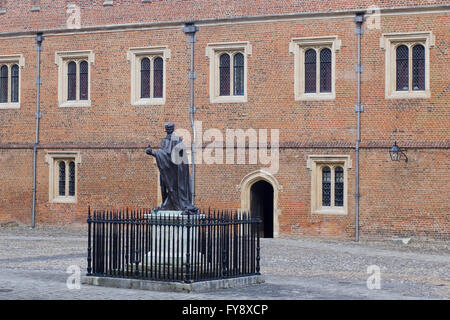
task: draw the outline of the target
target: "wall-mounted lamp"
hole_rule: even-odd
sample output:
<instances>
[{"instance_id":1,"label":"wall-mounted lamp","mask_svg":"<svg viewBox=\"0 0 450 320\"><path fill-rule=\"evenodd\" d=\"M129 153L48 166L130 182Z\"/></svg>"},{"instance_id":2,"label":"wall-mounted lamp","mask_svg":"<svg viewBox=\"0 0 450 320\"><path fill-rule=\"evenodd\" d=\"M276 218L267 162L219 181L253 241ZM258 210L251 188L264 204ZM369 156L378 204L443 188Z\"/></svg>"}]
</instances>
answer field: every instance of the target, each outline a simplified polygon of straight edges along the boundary
<instances>
[{"instance_id":1,"label":"wall-mounted lamp","mask_svg":"<svg viewBox=\"0 0 450 320\"><path fill-rule=\"evenodd\" d=\"M393 147L389 150L390 156L392 161L399 161L402 159L406 160L404 161L408 163L408 159L406 155L403 150L398 147L396 142L395 142Z\"/></svg>"}]
</instances>

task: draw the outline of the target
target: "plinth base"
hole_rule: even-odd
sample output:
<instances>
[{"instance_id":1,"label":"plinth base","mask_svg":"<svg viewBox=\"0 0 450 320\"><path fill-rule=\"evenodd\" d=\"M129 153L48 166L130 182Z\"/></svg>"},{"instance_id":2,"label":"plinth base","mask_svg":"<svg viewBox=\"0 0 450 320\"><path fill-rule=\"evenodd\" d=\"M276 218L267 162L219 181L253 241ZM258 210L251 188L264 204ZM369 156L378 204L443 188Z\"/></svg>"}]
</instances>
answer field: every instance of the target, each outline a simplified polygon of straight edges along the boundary
<instances>
[{"instance_id":1,"label":"plinth base","mask_svg":"<svg viewBox=\"0 0 450 320\"><path fill-rule=\"evenodd\" d=\"M116 278L108 277L86 276L82 278L82 284L118 288L134 289L169 292L207 292L221 289L245 287L250 285L261 284L265 282L263 275L254 275L235 278L203 281L191 283L175 282L157 281L136 279Z\"/></svg>"}]
</instances>

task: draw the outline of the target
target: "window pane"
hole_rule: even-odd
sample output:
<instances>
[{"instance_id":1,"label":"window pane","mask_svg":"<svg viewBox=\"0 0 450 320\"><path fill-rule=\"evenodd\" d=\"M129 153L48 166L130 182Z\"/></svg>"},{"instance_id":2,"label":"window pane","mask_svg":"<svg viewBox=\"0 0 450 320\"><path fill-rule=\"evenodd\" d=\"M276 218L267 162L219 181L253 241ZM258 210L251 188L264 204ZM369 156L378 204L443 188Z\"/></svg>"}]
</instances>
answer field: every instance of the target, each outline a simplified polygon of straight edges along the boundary
<instances>
[{"instance_id":1,"label":"window pane","mask_svg":"<svg viewBox=\"0 0 450 320\"><path fill-rule=\"evenodd\" d=\"M220 72L220 94L221 96L225 96L230 95L230 56L227 54L222 54L220 57L220 68L219 66Z\"/></svg>"},{"instance_id":2,"label":"window pane","mask_svg":"<svg viewBox=\"0 0 450 320\"><path fill-rule=\"evenodd\" d=\"M72 61L68 65L68 100L76 100L76 63Z\"/></svg>"},{"instance_id":3,"label":"window pane","mask_svg":"<svg viewBox=\"0 0 450 320\"><path fill-rule=\"evenodd\" d=\"M408 62L409 50L407 46L401 44L396 50L396 91L407 91L409 88L409 74L408 76L409 71Z\"/></svg>"},{"instance_id":4,"label":"window pane","mask_svg":"<svg viewBox=\"0 0 450 320\"><path fill-rule=\"evenodd\" d=\"M80 64L80 100L88 100L88 64L86 61L82 61Z\"/></svg>"},{"instance_id":5,"label":"window pane","mask_svg":"<svg viewBox=\"0 0 450 320\"><path fill-rule=\"evenodd\" d=\"M305 52L305 93L315 93L316 91L316 52L314 49L310 49Z\"/></svg>"},{"instance_id":6,"label":"window pane","mask_svg":"<svg viewBox=\"0 0 450 320\"><path fill-rule=\"evenodd\" d=\"M343 168L341 167L336 167L335 172L335 206L343 206L343 198L344 192L343 194L344 186L344 175Z\"/></svg>"},{"instance_id":7,"label":"window pane","mask_svg":"<svg viewBox=\"0 0 450 320\"><path fill-rule=\"evenodd\" d=\"M145 58L141 60L141 98L150 98L150 60L147 58Z\"/></svg>"},{"instance_id":8,"label":"window pane","mask_svg":"<svg viewBox=\"0 0 450 320\"><path fill-rule=\"evenodd\" d=\"M61 196L65 196L65 191L66 173L66 168L65 163L66 162L63 161L59 162L59 195Z\"/></svg>"},{"instance_id":9,"label":"window pane","mask_svg":"<svg viewBox=\"0 0 450 320\"><path fill-rule=\"evenodd\" d=\"M322 170L322 205L325 206L330 206L331 204L331 171L329 167L324 167Z\"/></svg>"},{"instance_id":10,"label":"window pane","mask_svg":"<svg viewBox=\"0 0 450 320\"><path fill-rule=\"evenodd\" d=\"M74 196L75 194L75 164L72 160L69 164L69 196Z\"/></svg>"},{"instance_id":11,"label":"window pane","mask_svg":"<svg viewBox=\"0 0 450 320\"><path fill-rule=\"evenodd\" d=\"M154 97L157 98L162 98L163 96L163 59L159 57L154 60Z\"/></svg>"},{"instance_id":12,"label":"window pane","mask_svg":"<svg viewBox=\"0 0 450 320\"><path fill-rule=\"evenodd\" d=\"M11 94L11 102L18 102L19 100L19 66L17 65L13 65L11 72L12 80L11 78L12 83Z\"/></svg>"},{"instance_id":13,"label":"window pane","mask_svg":"<svg viewBox=\"0 0 450 320\"><path fill-rule=\"evenodd\" d=\"M7 103L8 101L8 67L5 65L0 68L0 103Z\"/></svg>"},{"instance_id":14,"label":"window pane","mask_svg":"<svg viewBox=\"0 0 450 320\"><path fill-rule=\"evenodd\" d=\"M327 48L324 49L320 51L320 92L331 92L331 71L332 73L331 66L331 50Z\"/></svg>"},{"instance_id":15,"label":"window pane","mask_svg":"<svg viewBox=\"0 0 450 320\"><path fill-rule=\"evenodd\" d=\"M417 45L413 47L413 75L412 84L413 90L425 90L425 50L424 46L420 45Z\"/></svg>"},{"instance_id":16,"label":"window pane","mask_svg":"<svg viewBox=\"0 0 450 320\"><path fill-rule=\"evenodd\" d=\"M234 56L234 95L244 95L244 58L243 54L239 53Z\"/></svg>"}]
</instances>

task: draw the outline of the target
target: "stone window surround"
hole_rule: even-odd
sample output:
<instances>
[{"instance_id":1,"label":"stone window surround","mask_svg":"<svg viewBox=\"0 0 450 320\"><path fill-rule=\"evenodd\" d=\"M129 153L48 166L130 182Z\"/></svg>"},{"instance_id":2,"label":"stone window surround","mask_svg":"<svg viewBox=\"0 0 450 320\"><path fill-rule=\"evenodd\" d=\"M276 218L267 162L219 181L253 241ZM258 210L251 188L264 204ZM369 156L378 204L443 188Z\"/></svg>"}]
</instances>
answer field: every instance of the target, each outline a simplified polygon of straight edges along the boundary
<instances>
[{"instance_id":1,"label":"stone window surround","mask_svg":"<svg viewBox=\"0 0 450 320\"><path fill-rule=\"evenodd\" d=\"M21 97L21 93L22 71L21 71L25 65L25 60L23 54L16 54L12 55L0 55L0 67L6 64L8 67L8 103L0 103L0 109L16 109L20 108ZM19 67L19 102L11 102L11 96L12 80L11 67L16 63Z\"/></svg>"},{"instance_id":2,"label":"stone window surround","mask_svg":"<svg viewBox=\"0 0 450 320\"><path fill-rule=\"evenodd\" d=\"M131 104L135 106L152 105L163 105L166 101L166 85L167 79L166 66L167 62L171 57L171 50L166 46L154 46L152 47L148 47L130 48L127 53L127 60L130 64L131 68ZM140 87L141 83L140 78L140 61L144 58L149 58L151 62L150 76L151 78L150 86L151 94L151 98L140 98ZM160 57L164 60L163 67L163 98L153 98L153 60L158 57Z\"/></svg>"},{"instance_id":3,"label":"stone window surround","mask_svg":"<svg viewBox=\"0 0 450 320\"><path fill-rule=\"evenodd\" d=\"M81 50L77 51L55 52L55 63L58 67L58 101L59 107L91 107L91 79L92 69L91 67L94 63L94 55L93 51L89 50ZM69 61L75 61L77 64L77 71L76 82L77 80L76 92L77 100L73 101L67 101L67 87L68 83L67 78L67 70ZM88 62L88 100L79 100L79 83L80 79L79 74L79 63L84 60Z\"/></svg>"},{"instance_id":4,"label":"stone window surround","mask_svg":"<svg viewBox=\"0 0 450 320\"><path fill-rule=\"evenodd\" d=\"M430 83L430 52L429 54L430 48L434 47L435 39L431 31L426 31L422 32L390 33L381 34L380 43L380 48L385 51L385 98L388 99L431 98ZM425 48L425 90L415 91L410 86L409 91L396 91L396 48L403 44L407 45L409 49L409 53L411 58L411 48L417 44L422 44ZM412 72L409 72L409 78L411 82ZM412 66L411 59L409 65L410 71Z\"/></svg>"},{"instance_id":5,"label":"stone window surround","mask_svg":"<svg viewBox=\"0 0 450 320\"><path fill-rule=\"evenodd\" d=\"M334 100L336 96L335 76L336 64L336 53L341 49L341 40L338 39L338 36L320 36L318 37L310 37L292 38L289 45L289 52L294 55L294 94L295 100ZM317 51L323 48L329 48L332 53L331 71L332 69L331 84L332 88L331 92L320 93L320 55L316 56L316 93L305 93L305 84L304 55L307 50L312 48Z\"/></svg>"},{"instance_id":6,"label":"stone window surround","mask_svg":"<svg viewBox=\"0 0 450 320\"><path fill-rule=\"evenodd\" d=\"M45 157L45 161L49 166L49 203L77 203L78 177L78 167L81 162L81 156L79 151L48 151ZM75 161L75 196L61 196L58 194L59 172L59 168L56 164L62 160ZM66 189L68 184L68 179L66 178ZM68 170L66 170L66 177L68 174Z\"/></svg>"},{"instance_id":7,"label":"stone window surround","mask_svg":"<svg viewBox=\"0 0 450 320\"><path fill-rule=\"evenodd\" d=\"M38 0L33 0L32 3L31 13L32 12L36 12L40 11L40 1Z\"/></svg>"},{"instance_id":8,"label":"stone window surround","mask_svg":"<svg viewBox=\"0 0 450 320\"><path fill-rule=\"evenodd\" d=\"M242 103L248 101L248 87L247 83L248 75L248 56L251 56L252 52L252 46L247 40L242 42L232 42L212 43L208 43L206 47L206 57L208 57L210 62L210 66L209 87L210 103ZM233 68L231 66L233 61L232 56L238 52L242 53L244 56L244 95L233 95L233 86L230 87L230 96L220 96L220 89L219 56L223 53L227 53L231 55L230 64L230 78L233 79L232 72Z\"/></svg>"},{"instance_id":9,"label":"stone window surround","mask_svg":"<svg viewBox=\"0 0 450 320\"><path fill-rule=\"evenodd\" d=\"M348 170L352 168L352 163L349 155L308 155L307 168L311 170L311 214L348 215ZM343 192L344 196L343 207L338 207L334 206L334 167L341 166L344 172L344 190ZM322 168L328 165L331 169L332 187L331 191L332 193L332 205L329 207L322 207Z\"/></svg>"},{"instance_id":10,"label":"stone window surround","mask_svg":"<svg viewBox=\"0 0 450 320\"><path fill-rule=\"evenodd\" d=\"M7 65L8 67L8 103L0 103L0 109L16 109L20 108L21 94L21 88L22 74L21 70L25 64L25 60L22 54L17 54L13 55L4 55L0 56L0 66ZM11 102L12 75L11 70L12 66L16 64L19 66L19 102Z\"/></svg>"}]
</instances>

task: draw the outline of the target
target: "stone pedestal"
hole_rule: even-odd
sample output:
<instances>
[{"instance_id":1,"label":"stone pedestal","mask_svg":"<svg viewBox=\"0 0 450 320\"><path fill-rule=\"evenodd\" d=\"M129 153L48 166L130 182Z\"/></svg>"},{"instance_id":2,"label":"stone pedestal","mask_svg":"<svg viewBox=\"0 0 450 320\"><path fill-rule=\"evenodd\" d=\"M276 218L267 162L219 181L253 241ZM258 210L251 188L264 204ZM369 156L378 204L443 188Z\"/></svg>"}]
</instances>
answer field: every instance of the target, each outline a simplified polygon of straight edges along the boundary
<instances>
[{"instance_id":1,"label":"stone pedestal","mask_svg":"<svg viewBox=\"0 0 450 320\"><path fill-rule=\"evenodd\" d=\"M194 253L192 243L198 243L197 238L198 231L196 225L197 221L206 216L200 214L188 216L182 214L182 211L159 211L145 217L152 220L153 224L151 230L151 249L148 253L148 260L152 259L153 264L179 265L186 264L188 240L188 226L187 228L188 218L191 223L189 230L190 255Z\"/></svg>"}]
</instances>

